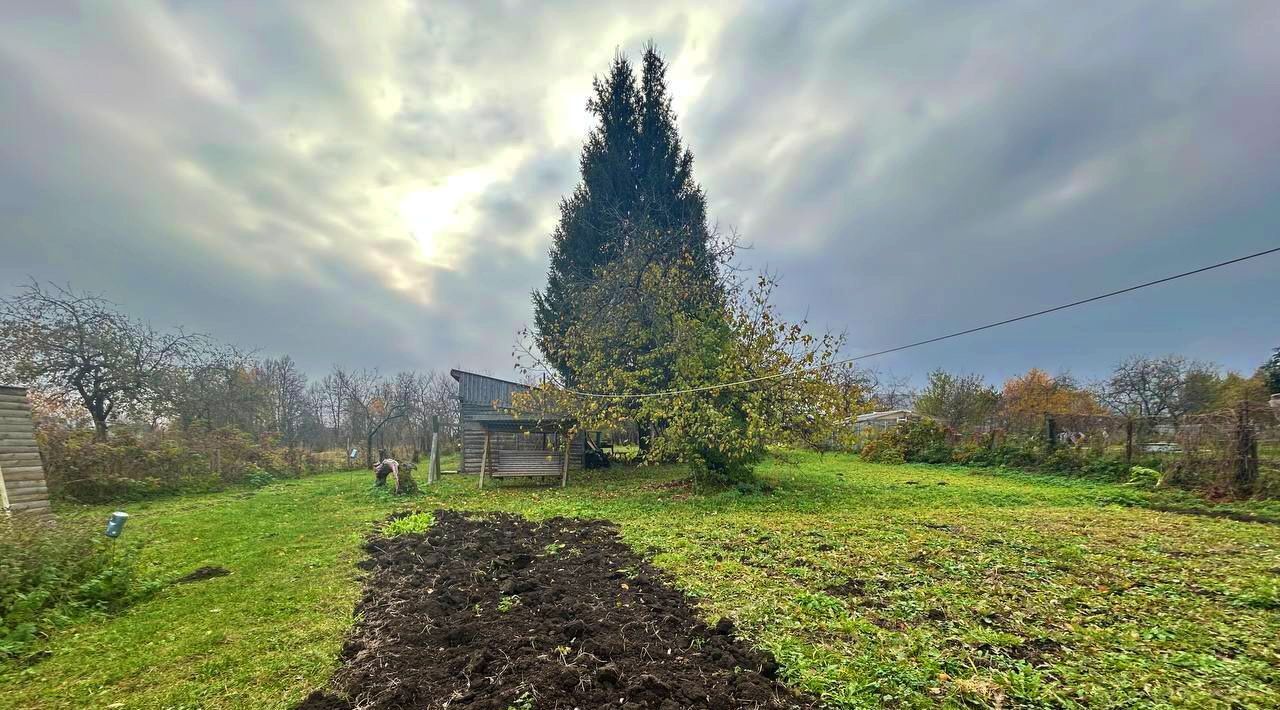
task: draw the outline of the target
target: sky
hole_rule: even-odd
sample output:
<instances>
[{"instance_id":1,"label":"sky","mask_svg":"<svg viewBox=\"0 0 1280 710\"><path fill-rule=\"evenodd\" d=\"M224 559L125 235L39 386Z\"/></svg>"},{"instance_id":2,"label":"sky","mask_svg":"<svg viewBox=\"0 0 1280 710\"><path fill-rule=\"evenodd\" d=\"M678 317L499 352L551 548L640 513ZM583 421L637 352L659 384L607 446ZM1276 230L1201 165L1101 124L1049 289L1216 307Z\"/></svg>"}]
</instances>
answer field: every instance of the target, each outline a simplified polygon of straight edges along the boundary
<instances>
[{"instance_id":1,"label":"sky","mask_svg":"<svg viewBox=\"0 0 1280 710\"><path fill-rule=\"evenodd\" d=\"M314 374L337 364L389 371L456 367L509 375L518 331L532 320L529 294L543 285L559 199L575 187L591 82L620 50L635 57L651 39L668 58L675 107L715 224L748 242L740 262L781 276L778 302L787 316L847 334L850 356L985 323L1280 245L1280 2L751 2L745 3L447 2L73 2L30 0L0 6L0 295L31 277L99 293L159 327L182 325L269 355L289 354ZM918 382L932 368L981 373L996 381L1034 366L1095 379L1126 355L1175 352L1250 372L1280 343L1280 254L1074 310L862 363Z\"/></svg>"}]
</instances>

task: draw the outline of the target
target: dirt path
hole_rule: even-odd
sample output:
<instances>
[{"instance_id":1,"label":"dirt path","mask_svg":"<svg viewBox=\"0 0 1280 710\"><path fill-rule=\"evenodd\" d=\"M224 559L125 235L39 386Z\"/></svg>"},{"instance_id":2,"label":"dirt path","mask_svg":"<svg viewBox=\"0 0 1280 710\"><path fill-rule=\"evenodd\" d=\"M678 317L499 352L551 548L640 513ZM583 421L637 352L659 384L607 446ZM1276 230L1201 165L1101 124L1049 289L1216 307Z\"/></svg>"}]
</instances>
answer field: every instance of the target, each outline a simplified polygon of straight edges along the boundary
<instances>
[{"instance_id":1,"label":"dirt path","mask_svg":"<svg viewBox=\"0 0 1280 710\"><path fill-rule=\"evenodd\" d=\"M372 570L356 612L361 616L341 655L342 665L331 683L338 694L314 693L299 708L606 708L774 708L813 707L814 701L796 695L773 680L777 667L771 658L734 640L732 625L724 621L713 629L698 621L691 604L652 567L618 540L616 528L608 522L555 518L540 524L506 514L469 517L442 509L428 534L373 540L366 547L372 558L361 565Z\"/></svg>"}]
</instances>

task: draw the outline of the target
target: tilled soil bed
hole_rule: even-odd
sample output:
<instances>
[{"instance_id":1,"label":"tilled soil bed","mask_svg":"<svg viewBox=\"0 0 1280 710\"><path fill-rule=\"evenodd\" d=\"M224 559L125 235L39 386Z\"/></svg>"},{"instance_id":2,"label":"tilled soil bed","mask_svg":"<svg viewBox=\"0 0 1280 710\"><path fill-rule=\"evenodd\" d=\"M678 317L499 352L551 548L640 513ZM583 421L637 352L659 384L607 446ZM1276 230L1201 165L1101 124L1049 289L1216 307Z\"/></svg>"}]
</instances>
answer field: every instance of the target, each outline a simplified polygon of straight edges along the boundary
<instances>
[{"instance_id":1,"label":"tilled soil bed","mask_svg":"<svg viewBox=\"0 0 1280 710\"><path fill-rule=\"evenodd\" d=\"M372 558L361 565L371 571L357 610L359 620L341 654L342 665L331 682L334 693L315 692L298 706L305 709L370 708L782 708L813 707L815 701L795 694L775 681L777 666L769 656L733 639L733 625L726 620L712 628L699 621L691 604L650 565L621 542L613 523L557 518L538 523L507 514L471 516L440 509L428 533L374 539L365 546Z\"/></svg>"}]
</instances>

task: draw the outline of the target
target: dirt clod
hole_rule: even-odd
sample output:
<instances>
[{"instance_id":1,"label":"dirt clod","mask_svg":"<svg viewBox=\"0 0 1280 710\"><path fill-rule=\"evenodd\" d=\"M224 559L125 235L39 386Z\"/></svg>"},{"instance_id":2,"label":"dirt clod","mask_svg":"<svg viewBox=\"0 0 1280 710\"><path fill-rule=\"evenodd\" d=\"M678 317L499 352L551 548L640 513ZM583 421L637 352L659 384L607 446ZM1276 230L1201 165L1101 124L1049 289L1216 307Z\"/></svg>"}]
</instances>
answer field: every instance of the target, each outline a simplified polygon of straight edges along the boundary
<instances>
[{"instance_id":1,"label":"dirt clod","mask_svg":"<svg viewBox=\"0 0 1280 710\"><path fill-rule=\"evenodd\" d=\"M359 620L341 655L342 665L331 682L334 693L316 691L297 707L309 710L360 708L505 708L530 702L537 708L810 708L817 701L794 693L774 680L779 666L767 655L735 640L733 622L725 617L712 629L698 619L690 602L657 570L621 543L611 522L555 518L537 524L514 515L471 516L440 509L428 537L418 534L372 540L366 547L372 562L363 597L356 609Z\"/></svg>"}]
</instances>

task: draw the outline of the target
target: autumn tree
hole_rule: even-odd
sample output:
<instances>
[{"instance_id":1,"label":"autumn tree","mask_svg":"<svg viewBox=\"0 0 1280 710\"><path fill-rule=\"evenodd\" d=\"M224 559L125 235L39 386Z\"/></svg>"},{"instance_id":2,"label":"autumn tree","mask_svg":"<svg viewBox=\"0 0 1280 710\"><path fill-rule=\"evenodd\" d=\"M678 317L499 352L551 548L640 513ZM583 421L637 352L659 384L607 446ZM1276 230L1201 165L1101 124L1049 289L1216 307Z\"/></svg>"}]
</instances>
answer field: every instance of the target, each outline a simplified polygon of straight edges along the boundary
<instances>
[{"instance_id":1,"label":"autumn tree","mask_svg":"<svg viewBox=\"0 0 1280 710\"><path fill-rule=\"evenodd\" d=\"M956 429L966 429L985 422L995 411L999 397L995 389L988 385L980 374L954 374L938 368L928 374L926 385L916 396L915 403L916 411L942 420Z\"/></svg>"},{"instance_id":2,"label":"autumn tree","mask_svg":"<svg viewBox=\"0 0 1280 710\"><path fill-rule=\"evenodd\" d=\"M153 407L161 398L157 395L172 382L168 376L205 341L205 336L187 333L182 330L162 331L128 316L102 297L63 287L31 281L11 298L0 299L0 351L5 352L0 375L42 390L46 394L62 400L76 402L85 409L93 421L96 441L106 441L110 421L128 407Z\"/></svg>"},{"instance_id":3,"label":"autumn tree","mask_svg":"<svg viewBox=\"0 0 1280 710\"><path fill-rule=\"evenodd\" d=\"M1075 379L1066 374L1052 376L1040 369L1032 368L1026 374L1009 378L1003 385L1000 396L1000 414L1009 428L1024 430L1038 428L1046 414L1057 416L1093 416L1105 414L1106 410L1098 402L1094 394L1078 386Z\"/></svg>"}]
</instances>

